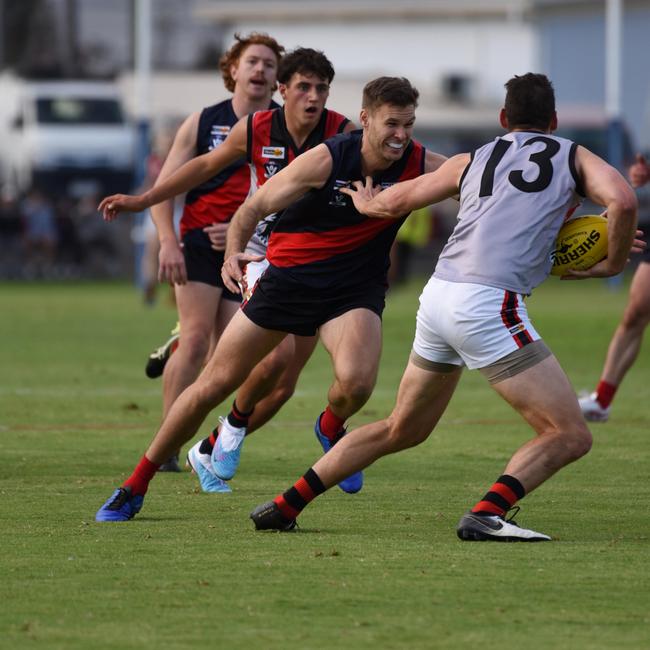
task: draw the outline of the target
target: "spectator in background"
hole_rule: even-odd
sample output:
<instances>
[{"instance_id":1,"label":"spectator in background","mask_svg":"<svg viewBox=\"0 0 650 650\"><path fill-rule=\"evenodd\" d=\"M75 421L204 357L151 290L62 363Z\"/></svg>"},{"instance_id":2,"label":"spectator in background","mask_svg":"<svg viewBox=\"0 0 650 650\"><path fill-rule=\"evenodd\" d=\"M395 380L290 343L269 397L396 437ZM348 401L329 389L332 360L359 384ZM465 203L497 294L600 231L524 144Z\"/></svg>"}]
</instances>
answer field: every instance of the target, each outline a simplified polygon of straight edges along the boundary
<instances>
[{"instance_id":1,"label":"spectator in background","mask_svg":"<svg viewBox=\"0 0 650 650\"><path fill-rule=\"evenodd\" d=\"M16 277L20 276L20 268L22 264L21 244L23 229L23 219L18 200L11 194L3 191L0 195L0 245L2 252L0 259L0 275L3 279Z\"/></svg>"},{"instance_id":2,"label":"spectator in background","mask_svg":"<svg viewBox=\"0 0 650 650\"><path fill-rule=\"evenodd\" d=\"M75 215L79 236L83 246L84 264L84 273L91 277L114 277L119 274L121 267L121 262L118 255L118 248L115 240L117 235L96 218L96 203L99 197L94 193L90 193L81 197L76 204Z\"/></svg>"},{"instance_id":3,"label":"spectator in background","mask_svg":"<svg viewBox=\"0 0 650 650\"><path fill-rule=\"evenodd\" d=\"M28 192L22 204L23 224L23 239L25 248L27 269L28 274L37 277L42 277L48 274L53 265L58 239L58 234L56 226L55 210L49 198L37 187L32 187Z\"/></svg>"},{"instance_id":4,"label":"spectator in background","mask_svg":"<svg viewBox=\"0 0 650 650\"><path fill-rule=\"evenodd\" d=\"M0 193L0 240L4 244L8 243L12 239L20 237L22 230L22 216L18 202L14 197L7 193Z\"/></svg>"},{"instance_id":5,"label":"spectator in background","mask_svg":"<svg viewBox=\"0 0 650 650\"><path fill-rule=\"evenodd\" d=\"M57 200L55 205L56 225L58 235L57 262L63 277L70 277L74 275L79 275L85 257L83 244L80 240L78 226L76 220L76 202L68 196L62 196Z\"/></svg>"}]
</instances>

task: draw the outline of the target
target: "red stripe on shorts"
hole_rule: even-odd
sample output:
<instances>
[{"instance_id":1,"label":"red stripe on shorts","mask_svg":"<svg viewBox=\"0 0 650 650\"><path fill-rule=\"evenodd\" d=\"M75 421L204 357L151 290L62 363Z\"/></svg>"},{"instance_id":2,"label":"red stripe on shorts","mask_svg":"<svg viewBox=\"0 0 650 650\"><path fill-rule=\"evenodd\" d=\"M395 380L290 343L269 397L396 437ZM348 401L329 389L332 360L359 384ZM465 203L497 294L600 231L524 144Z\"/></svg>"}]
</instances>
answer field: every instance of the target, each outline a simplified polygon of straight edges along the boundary
<instances>
[{"instance_id":1,"label":"red stripe on shorts","mask_svg":"<svg viewBox=\"0 0 650 650\"><path fill-rule=\"evenodd\" d=\"M501 315L502 321L511 333L512 337L519 349L529 343L533 342L532 338L523 325L522 321L517 312L518 302L518 298L517 294L506 290L501 310ZM512 332L512 329L518 326L523 326L518 331Z\"/></svg>"}]
</instances>

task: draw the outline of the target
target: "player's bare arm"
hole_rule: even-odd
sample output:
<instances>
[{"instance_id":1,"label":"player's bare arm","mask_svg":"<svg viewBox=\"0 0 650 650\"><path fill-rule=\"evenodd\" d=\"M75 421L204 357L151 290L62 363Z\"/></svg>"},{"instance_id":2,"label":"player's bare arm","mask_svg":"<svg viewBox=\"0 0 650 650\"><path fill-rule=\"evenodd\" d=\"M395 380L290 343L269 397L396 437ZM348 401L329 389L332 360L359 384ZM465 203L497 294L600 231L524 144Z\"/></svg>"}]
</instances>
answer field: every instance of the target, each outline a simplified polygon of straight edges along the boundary
<instances>
[{"instance_id":1,"label":"player's bare arm","mask_svg":"<svg viewBox=\"0 0 650 650\"><path fill-rule=\"evenodd\" d=\"M243 203L234 215L228 230L224 264L222 268L222 276L226 287L236 293L240 292L237 283L242 279L242 266L248 262L264 259L259 256L248 255L243 252L258 222L267 215L283 210L310 190L322 187L329 177L332 167L332 159L328 148L322 144L300 155L284 169L270 179L250 198Z\"/></svg>"},{"instance_id":2,"label":"player's bare arm","mask_svg":"<svg viewBox=\"0 0 650 650\"><path fill-rule=\"evenodd\" d=\"M398 183L380 193L378 188L372 186L372 178L367 178L365 183L356 181L353 188L342 188L341 192L351 196L356 209L367 216L377 218L396 218L413 210L430 205L458 194L460 178L470 159L469 154L461 154L446 160L437 154L432 154L437 158L430 158L430 166L438 165L435 170L411 180Z\"/></svg>"},{"instance_id":3,"label":"player's bare arm","mask_svg":"<svg viewBox=\"0 0 650 650\"><path fill-rule=\"evenodd\" d=\"M229 165L246 155L247 139L247 117L243 117L233 128L223 143L211 151L188 161L168 178L145 193L136 196L119 194L107 197L101 201L98 209L103 212L104 219L110 221L116 218L120 212L139 212L149 207L188 191L206 181Z\"/></svg>"},{"instance_id":4,"label":"player's bare arm","mask_svg":"<svg viewBox=\"0 0 650 650\"><path fill-rule=\"evenodd\" d=\"M174 200L170 199L151 207L151 217L156 227L160 244L158 278L159 282L167 282L179 284L186 284L187 276L184 257L174 227ZM184 164L196 155L196 138L200 113L196 111L186 119L179 128L154 186L159 185L169 177Z\"/></svg>"},{"instance_id":5,"label":"player's bare arm","mask_svg":"<svg viewBox=\"0 0 650 650\"><path fill-rule=\"evenodd\" d=\"M579 146L576 153L576 168L582 180L587 198L597 204L606 208L608 223L608 254L606 258L586 271L570 271L568 278L607 277L620 273L626 265L636 233L637 215L637 200L633 190L621 174L614 168L599 157L583 147Z\"/></svg>"}]
</instances>

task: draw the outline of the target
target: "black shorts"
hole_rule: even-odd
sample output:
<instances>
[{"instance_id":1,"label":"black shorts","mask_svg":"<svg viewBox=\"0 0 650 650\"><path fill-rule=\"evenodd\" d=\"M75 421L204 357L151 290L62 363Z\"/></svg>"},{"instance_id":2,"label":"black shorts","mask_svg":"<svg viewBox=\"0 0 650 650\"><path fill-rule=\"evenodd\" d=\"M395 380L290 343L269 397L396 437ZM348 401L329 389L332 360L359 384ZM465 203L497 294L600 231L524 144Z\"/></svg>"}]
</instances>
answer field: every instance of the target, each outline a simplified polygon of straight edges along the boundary
<instances>
[{"instance_id":1,"label":"black shorts","mask_svg":"<svg viewBox=\"0 0 650 650\"><path fill-rule=\"evenodd\" d=\"M305 336L315 335L321 325L353 309L365 308L381 316L384 309L387 284L383 279L346 286L338 285L319 287L316 283L300 280L291 272L271 265L262 275L258 281L250 299L242 305L242 309L247 317L260 327Z\"/></svg>"},{"instance_id":2,"label":"black shorts","mask_svg":"<svg viewBox=\"0 0 650 650\"><path fill-rule=\"evenodd\" d=\"M193 229L185 233L182 239L188 282L199 282L223 289L222 299L241 302L241 295L232 293L224 286L221 274L221 270L224 260L224 251L217 251L211 248L209 236L200 229Z\"/></svg>"}]
</instances>

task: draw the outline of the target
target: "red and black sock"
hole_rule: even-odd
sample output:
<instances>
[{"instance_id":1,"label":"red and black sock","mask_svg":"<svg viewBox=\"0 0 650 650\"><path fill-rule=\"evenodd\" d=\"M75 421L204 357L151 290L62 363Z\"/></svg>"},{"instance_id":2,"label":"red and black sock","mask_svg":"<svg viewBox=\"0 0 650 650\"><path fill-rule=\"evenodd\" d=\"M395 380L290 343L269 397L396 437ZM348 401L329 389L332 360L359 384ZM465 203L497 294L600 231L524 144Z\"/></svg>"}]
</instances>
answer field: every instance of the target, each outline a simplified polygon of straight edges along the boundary
<instances>
[{"instance_id":1,"label":"red and black sock","mask_svg":"<svg viewBox=\"0 0 650 650\"><path fill-rule=\"evenodd\" d=\"M227 417L229 423L232 427L237 428L247 427L249 419L254 411L254 407L251 411L245 413L239 410L236 405L236 399L233 403L231 410ZM199 452L203 454L211 454L219 432L217 425L208 437L203 440L199 448Z\"/></svg>"},{"instance_id":2,"label":"red and black sock","mask_svg":"<svg viewBox=\"0 0 650 650\"><path fill-rule=\"evenodd\" d=\"M345 421L346 420L339 417L333 413L328 405L324 412L321 415L319 424L321 432L333 443L343 428Z\"/></svg>"},{"instance_id":3,"label":"red and black sock","mask_svg":"<svg viewBox=\"0 0 650 650\"><path fill-rule=\"evenodd\" d=\"M602 380L600 380L596 389L596 399L601 407L605 409L609 407L617 390L618 386L612 384Z\"/></svg>"},{"instance_id":4,"label":"red and black sock","mask_svg":"<svg viewBox=\"0 0 650 650\"><path fill-rule=\"evenodd\" d=\"M133 495L145 495L148 489L149 483L160 466L159 464L154 464L145 456L143 456L130 477L124 482L123 487L130 487Z\"/></svg>"},{"instance_id":5,"label":"red and black sock","mask_svg":"<svg viewBox=\"0 0 650 650\"><path fill-rule=\"evenodd\" d=\"M482 499L471 509L472 513L483 515L495 515L503 517L508 510L519 500L525 496L525 489L515 477L508 475L501 475Z\"/></svg>"},{"instance_id":6,"label":"red and black sock","mask_svg":"<svg viewBox=\"0 0 650 650\"><path fill-rule=\"evenodd\" d=\"M277 496L274 500L282 515L289 520L295 519L306 506L316 497L327 490L314 470L311 467L291 488L282 494Z\"/></svg>"},{"instance_id":7,"label":"red and black sock","mask_svg":"<svg viewBox=\"0 0 650 650\"><path fill-rule=\"evenodd\" d=\"M248 412L243 412L238 409L235 400L232 406L231 411L227 417L230 424L233 428L240 428L247 427L250 416L254 413L254 407Z\"/></svg>"}]
</instances>

